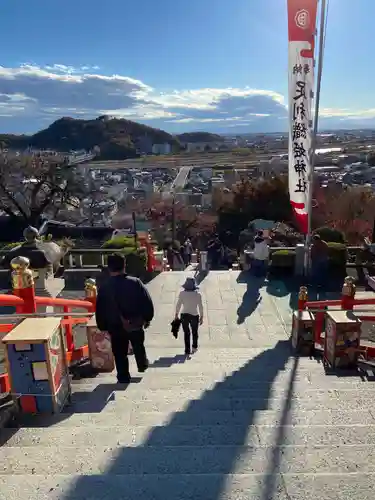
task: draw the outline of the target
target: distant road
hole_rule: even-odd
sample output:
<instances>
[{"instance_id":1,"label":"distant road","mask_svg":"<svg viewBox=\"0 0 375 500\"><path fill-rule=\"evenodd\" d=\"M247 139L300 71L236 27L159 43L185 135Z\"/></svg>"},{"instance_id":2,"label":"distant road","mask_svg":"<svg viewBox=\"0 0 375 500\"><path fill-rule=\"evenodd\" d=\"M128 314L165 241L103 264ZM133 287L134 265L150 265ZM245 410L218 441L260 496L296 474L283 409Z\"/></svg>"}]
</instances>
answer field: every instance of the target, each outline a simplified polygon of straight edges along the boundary
<instances>
[{"instance_id":1,"label":"distant road","mask_svg":"<svg viewBox=\"0 0 375 500\"><path fill-rule=\"evenodd\" d=\"M96 155L94 154L87 154L83 155L77 156L72 156L69 160L69 165L72 165L79 164L86 161L90 161L94 159Z\"/></svg>"},{"instance_id":2,"label":"distant road","mask_svg":"<svg viewBox=\"0 0 375 500\"><path fill-rule=\"evenodd\" d=\"M268 162L271 157L287 154L287 148L283 148L268 153L259 152L244 156L230 152L192 154L170 155L166 156L161 159L157 156L147 158L146 164L143 158L114 161L100 161L89 163L85 166L95 169L104 169L115 170L121 168L129 169L130 168L150 170L158 168L164 168L171 169L178 168L182 169L187 168L191 170L193 166L202 167L211 167L232 164L234 168L246 168L258 165L261 162ZM357 154L366 152L366 149L360 150L354 148L352 144L347 144L343 143L342 145L334 144L322 147L330 147L334 148L340 146L348 150L343 154ZM332 154L336 156L340 153L336 152ZM187 163L191 167L184 167Z\"/></svg>"},{"instance_id":3,"label":"distant road","mask_svg":"<svg viewBox=\"0 0 375 500\"><path fill-rule=\"evenodd\" d=\"M172 190L179 189L183 189L185 186L190 172L192 168L193 167L187 166L180 168L178 173L175 179L172 184Z\"/></svg>"}]
</instances>

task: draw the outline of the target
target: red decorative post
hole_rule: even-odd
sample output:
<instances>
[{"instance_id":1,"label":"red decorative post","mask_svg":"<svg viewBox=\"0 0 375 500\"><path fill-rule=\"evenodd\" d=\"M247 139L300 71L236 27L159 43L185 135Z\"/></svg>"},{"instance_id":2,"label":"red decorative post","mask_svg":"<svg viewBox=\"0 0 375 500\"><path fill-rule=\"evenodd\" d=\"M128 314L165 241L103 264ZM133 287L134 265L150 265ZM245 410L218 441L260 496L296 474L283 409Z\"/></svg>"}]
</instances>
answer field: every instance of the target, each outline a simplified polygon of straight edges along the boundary
<instances>
[{"instance_id":1,"label":"red decorative post","mask_svg":"<svg viewBox=\"0 0 375 500\"><path fill-rule=\"evenodd\" d=\"M97 292L97 288L95 279L91 278L90 278L85 281L85 299L93 304L93 309L95 312L96 308Z\"/></svg>"},{"instance_id":2,"label":"red decorative post","mask_svg":"<svg viewBox=\"0 0 375 500\"><path fill-rule=\"evenodd\" d=\"M69 353L70 352L74 350L74 345L73 328L72 323L68 320L71 320L71 316L65 314L72 312L70 310L70 306L63 306L64 318L66 320L69 322L65 325L65 329L66 349Z\"/></svg>"},{"instance_id":3,"label":"red decorative post","mask_svg":"<svg viewBox=\"0 0 375 500\"><path fill-rule=\"evenodd\" d=\"M11 260L12 273L11 277L12 281L13 294L23 299L25 304L16 311L19 313L31 314L36 312L35 290L33 273L31 269L29 269L30 261L28 258L21 256L17 256Z\"/></svg>"},{"instance_id":4,"label":"red decorative post","mask_svg":"<svg viewBox=\"0 0 375 500\"><path fill-rule=\"evenodd\" d=\"M303 286L301 286L299 291L298 300L298 310L300 311L305 309L306 307L306 303L308 300L308 291L307 287Z\"/></svg>"},{"instance_id":5,"label":"red decorative post","mask_svg":"<svg viewBox=\"0 0 375 500\"><path fill-rule=\"evenodd\" d=\"M356 291L356 287L354 283L354 281L352 277L349 276L345 278L344 283L342 289L341 304L341 308L344 310L353 310L354 304L354 300Z\"/></svg>"}]
</instances>

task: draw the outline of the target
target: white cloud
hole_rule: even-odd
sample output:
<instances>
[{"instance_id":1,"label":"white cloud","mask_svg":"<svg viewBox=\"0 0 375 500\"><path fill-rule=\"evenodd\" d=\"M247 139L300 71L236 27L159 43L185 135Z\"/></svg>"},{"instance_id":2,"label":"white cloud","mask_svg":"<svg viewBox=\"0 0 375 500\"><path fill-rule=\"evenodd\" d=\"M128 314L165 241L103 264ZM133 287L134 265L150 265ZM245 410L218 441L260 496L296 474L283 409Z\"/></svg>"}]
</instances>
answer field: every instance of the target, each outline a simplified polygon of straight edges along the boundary
<instances>
[{"instance_id":1,"label":"white cloud","mask_svg":"<svg viewBox=\"0 0 375 500\"><path fill-rule=\"evenodd\" d=\"M322 108L320 111L320 115L326 117L335 117L349 119L371 119L375 118L375 108L372 108L364 110L337 109L331 108Z\"/></svg>"},{"instance_id":2,"label":"white cloud","mask_svg":"<svg viewBox=\"0 0 375 500\"><path fill-rule=\"evenodd\" d=\"M162 92L158 94L153 95L154 102L166 107L209 110L215 109L217 104L222 100L226 98L237 97L241 97L246 98L254 96L264 96L269 98L282 105L284 105L284 97L277 92L265 90L253 89L247 87L243 89L235 88L216 89L214 88L208 88L192 90L173 91L169 93Z\"/></svg>"},{"instance_id":3,"label":"white cloud","mask_svg":"<svg viewBox=\"0 0 375 500\"><path fill-rule=\"evenodd\" d=\"M34 130L62 116L85 117L94 117L105 114L141 121L169 129L187 127L192 128L245 127L249 125L277 130L279 122L284 124L287 114L286 100L282 94L272 90L234 87L169 90L155 89L143 81L121 75L105 75L100 73L99 67L86 65L75 67L64 64L48 64L43 67L30 63L12 68L0 66L0 116L4 118L0 123L5 133L7 126L12 120L16 128L20 122L33 124ZM320 114L323 119L348 120L366 120L375 118L375 109L359 110L322 108Z\"/></svg>"}]
</instances>

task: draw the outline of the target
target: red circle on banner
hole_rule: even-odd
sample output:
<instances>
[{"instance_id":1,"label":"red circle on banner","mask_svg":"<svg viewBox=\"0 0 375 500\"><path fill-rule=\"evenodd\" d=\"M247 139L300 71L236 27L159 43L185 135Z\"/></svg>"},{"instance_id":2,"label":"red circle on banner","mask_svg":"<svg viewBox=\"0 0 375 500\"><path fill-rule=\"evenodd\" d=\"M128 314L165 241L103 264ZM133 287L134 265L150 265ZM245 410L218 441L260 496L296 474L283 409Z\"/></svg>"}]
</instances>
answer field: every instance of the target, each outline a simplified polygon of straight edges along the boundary
<instances>
[{"instance_id":1,"label":"red circle on banner","mask_svg":"<svg viewBox=\"0 0 375 500\"><path fill-rule=\"evenodd\" d=\"M295 16L295 22L297 26L298 27L302 29L308 29L310 25L310 16L309 12L305 9L302 9L297 12Z\"/></svg>"}]
</instances>

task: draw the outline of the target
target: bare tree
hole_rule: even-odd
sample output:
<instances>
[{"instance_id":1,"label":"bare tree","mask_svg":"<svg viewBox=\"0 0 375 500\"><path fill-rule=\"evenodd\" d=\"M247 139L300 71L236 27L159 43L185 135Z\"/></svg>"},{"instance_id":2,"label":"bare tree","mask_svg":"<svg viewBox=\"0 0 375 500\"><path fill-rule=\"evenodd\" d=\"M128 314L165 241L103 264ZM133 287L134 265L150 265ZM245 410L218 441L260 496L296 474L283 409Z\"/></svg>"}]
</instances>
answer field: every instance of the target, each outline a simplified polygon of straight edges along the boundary
<instances>
[{"instance_id":1,"label":"bare tree","mask_svg":"<svg viewBox=\"0 0 375 500\"><path fill-rule=\"evenodd\" d=\"M114 198L109 196L106 192L99 189L96 189L91 186L90 188L86 188L80 200L76 198L71 199L67 204L67 209L56 218L64 216L65 220L76 223L78 225L86 225L93 226L105 223L115 212L118 204Z\"/></svg>"},{"instance_id":2,"label":"bare tree","mask_svg":"<svg viewBox=\"0 0 375 500\"><path fill-rule=\"evenodd\" d=\"M26 155L12 156L4 155L0 157L0 211L14 218L22 217L27 225L36 225L43 214L52 218L56 217L59 211L67 206L73 198L80 198L83 193L82 185L77 178L76 167L70 166L66 160L58 156Z\"/></svg>"}]
</instances>

